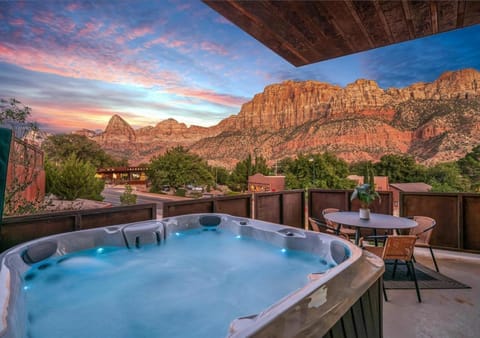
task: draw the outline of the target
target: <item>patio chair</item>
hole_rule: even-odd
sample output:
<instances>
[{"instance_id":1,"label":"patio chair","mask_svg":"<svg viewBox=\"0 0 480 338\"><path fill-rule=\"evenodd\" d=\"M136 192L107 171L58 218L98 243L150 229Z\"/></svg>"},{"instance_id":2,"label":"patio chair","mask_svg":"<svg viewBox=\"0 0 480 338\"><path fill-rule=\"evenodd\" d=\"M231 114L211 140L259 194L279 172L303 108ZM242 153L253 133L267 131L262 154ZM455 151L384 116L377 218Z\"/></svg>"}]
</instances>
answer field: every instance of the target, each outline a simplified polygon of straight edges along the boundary
<instances>
[{"instance_id":1,"label":"patio chair","mask_svg":"<svg viewBox=\"0 0 480 338\"><path fill-rule=\"evenodd\" d=\"M433 230L436 225L436 221L432 218L424 216L413 216L413 218L418 224L418 226L410 230L409 235L413 235L417 237L415 245L417 247L429 248L435 268L438 273L439 269L434 255L433 250L429 243Z\"/></svg>"},{"instance_id":2,"label":"patio chair","mask_svg":"<svg viewBox=\"0 0 480 338\"><path fill-rule=\"evenodd\" d=\"M339 227L337 223L327 220L325 220L325 223L330 227L336 229L337 235L341 234L349 238L350 239L351 237L355 237L356 231L355 229L352 229L346 226L342 225ZM327 208L323 210L322 211L322 216L328 213L337 212L341 211L340 210L336 208Z\"/></svg>"},{"instance_id":3,"label":"patio chair","mask_svg":"<svg viewBox=\"0 0 480 338\"><path fill-rule=\"evenodd\" d=\"M312 217L308 217L310 227L313 231L318 232L322 232L342 237L345 239L349 240L349 236L338 232L337 227L332 227L328 224L318 219Z\"/></svg>"},{"instance_id":4,"label":"patio chair","mask_svg":"<svg viewBox=\"0 0 480 338\"><path fill-rule=\"evenodd\" d=\"M412 277L415 285L418 301L422 302L413 260L413 254L417 237L414 235L399 235L397 236L388 236L383 247L364 247L363 249L368 251L380 257L385 261L390 260L395 260L393 271L394 276L398 260L405 261L409 273ZM384 285L382 285L385 301L388 301L386 291Z\"/></svg>"}]
</instances>

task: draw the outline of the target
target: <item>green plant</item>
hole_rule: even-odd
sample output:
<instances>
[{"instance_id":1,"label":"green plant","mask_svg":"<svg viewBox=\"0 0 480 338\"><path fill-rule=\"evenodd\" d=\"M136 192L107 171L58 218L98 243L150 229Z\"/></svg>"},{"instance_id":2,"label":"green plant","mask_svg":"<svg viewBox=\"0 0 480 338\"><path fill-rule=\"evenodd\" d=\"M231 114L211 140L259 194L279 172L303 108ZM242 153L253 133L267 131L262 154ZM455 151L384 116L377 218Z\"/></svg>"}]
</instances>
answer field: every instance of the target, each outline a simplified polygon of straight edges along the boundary
<instances>
[{"instance_id":1,"label":"green plant","mask_svg":"<svg viewBox=\"0 0 480 338\"><path fill-rule=\"evenodd\" d=\"M378 198L380 201L380 196L377 191L375 191L374 179L374 175L372 167L368 164L366 168L366 173L364 177L364 181L365 183L356 187L355 188L351 196L351 201L358 199L361 205L361 208L366 209Z\"/></svg>"},{"instance_id":2,"label":"green plant","mask_svg":"<svg viewBox=\"0 0 480 338\"><path fill-rule=\"evenodd\" d=\"M96 171L95 167L88 162L80 160L73 154L64 162L57 165L50 163L45 166L47 180L46 181L46 188L48 192L52 193L61 199L68 200L73 200L80 198L103 201L102 193L105 184L102 180L95 177Z\"/></svg>"},{"instance_id":3,"label":"green plant","mask_svg":"<svg viewBox=\"0 0 480 338\"><path fill-rule=\"evenodd\" d=\"M131 186L128 184L126 185L125 186L125 190L120 196L120 201L122 205L133 205L137 203L137 195L135 194L133 194L133 190Z\"/></svg>"}]
</instances>

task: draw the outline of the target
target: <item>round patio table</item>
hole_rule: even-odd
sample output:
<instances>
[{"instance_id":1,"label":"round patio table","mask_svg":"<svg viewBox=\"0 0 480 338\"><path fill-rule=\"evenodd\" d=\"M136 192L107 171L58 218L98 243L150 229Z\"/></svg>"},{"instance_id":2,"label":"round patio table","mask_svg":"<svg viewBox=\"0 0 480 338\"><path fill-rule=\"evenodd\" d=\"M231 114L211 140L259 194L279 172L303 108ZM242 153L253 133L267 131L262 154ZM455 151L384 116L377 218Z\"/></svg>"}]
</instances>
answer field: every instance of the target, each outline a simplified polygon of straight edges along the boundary
<instances>
[{"instance_id":1,"label":"round patio table","mask_svg":"<svg viewBox=\"0 0 480 338\"><path fill-rule=\"evenodd\" d=\"M324 218L340 225L347 225L356 228L355 239L355 244L359 244L360 232L360 228L368 228L373 229L376 236L376 229L383 229L398 230L414 228L418 225L417 222L411 219L384 214L370 213L370 219L366 220L364 219L360 219L358 211L352 211L348 212L334 212L325 214Z\"/></svg>"}]
</instances>

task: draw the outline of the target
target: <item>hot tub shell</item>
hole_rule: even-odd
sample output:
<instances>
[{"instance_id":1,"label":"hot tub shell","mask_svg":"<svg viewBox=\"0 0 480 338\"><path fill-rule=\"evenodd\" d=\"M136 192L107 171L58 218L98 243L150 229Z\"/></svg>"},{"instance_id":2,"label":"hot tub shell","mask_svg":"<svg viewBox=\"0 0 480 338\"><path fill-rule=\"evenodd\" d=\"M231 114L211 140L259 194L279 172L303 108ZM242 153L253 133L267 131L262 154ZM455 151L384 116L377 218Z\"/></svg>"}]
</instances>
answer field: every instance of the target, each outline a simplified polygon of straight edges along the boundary
<instances>
[{"instance_id":1,"label":"hot tub shell","mask_svg":"<svg viewBox=\"0 0 480 338\"><path fill-rule=\"evenodd\" d=\"M119 247L136 248L148 245L160 245L176 232L202 227L215 227L226 229L237 235L244 236L267 242L282 248L305 251L319 256L334 266L325 272L310 275L304 286L280 300L260 313L241 318L232 319L229 332L224 333L229 337L354 337L382 337L382 311L381 278L384 271L384 265L381 259L362 250L351 243L338 237L277 224L222 214L192 214L163 219L111 226L56 235L47 237L22 244L10 249L0 255L0 303L2 314L0 326L0 337L26 337L27 312L22 286L24 273L34 264L50 257L60 256L87 249L110 246Z\"/></svg>"}]
</instances>

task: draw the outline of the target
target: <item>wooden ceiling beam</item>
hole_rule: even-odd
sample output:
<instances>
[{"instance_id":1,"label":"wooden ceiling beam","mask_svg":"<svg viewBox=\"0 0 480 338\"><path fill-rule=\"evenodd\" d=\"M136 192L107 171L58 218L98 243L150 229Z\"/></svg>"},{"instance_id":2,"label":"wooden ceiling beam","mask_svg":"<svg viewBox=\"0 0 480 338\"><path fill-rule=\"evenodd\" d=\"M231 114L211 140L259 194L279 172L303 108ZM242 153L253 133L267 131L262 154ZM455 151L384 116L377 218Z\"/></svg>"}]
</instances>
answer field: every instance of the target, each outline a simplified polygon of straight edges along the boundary
<instances>
[{"instance_id":1,"label":"wooden ceiling beam","mask_svg":"<svg viewBox=\"0 0 480 338\"><path fill-rule=\"evenodd\" d=\"M345 6L349 9L350 13L358 27L362 33L368 44L370 48L374 48L377 47L373 42L368 33L357 13L356 9L352 3L351 0L344 0Z\"/></svg>"},{"instance_id":2,"label":"wooden ceiling beam","mask_svg":"<svg viewBox=\"0 0 480 338\"><path fill-rule=\"evenodd\" d=\"M408 0L402 0L402 6L404 13L408 30L409 35L409 39L414 39L415 37L414 29L413 24L412 15L410 9L410 5Z\"/></svg>"},{"instance_id":3,"label":"wooden ceiling beam","mask_svg":"<svg viewBox=\"0 0 480 338\"><path fill-rule=\"evenodd\" d=\"M379 2L378 0L374 0L373 3L382 23L383 27L384 30L387 36L389 43L394 43L394 38L392 34L392 32L388 23L387 22L385 15L382 8L380 7Z\"/></svg>"},{"instance_id":4,"label":"wooden ceiling beam","mask_svg":"<svg viewBox=\"0 0 480 338\"><path fill-rule=\"evenodd\" d=\"M456 27L462 27L464 26L464 22L465 8L466 7L465 0L459 0L457 4L457 16Z\"/></svg>"},{"instance_id":5,"label":"wooden ceiling beam","mask_svg":"<svg viewBox=\"0 0 480 338\"><path fill-rule=\"evenodd\" d=\"M438 19L438 14L437 3L433 1L430 4L431 19L432 33L432 34L436 34L439 32Z\"/></svg>"},{"instance_id":6,"label":"wooden ceiling beam","mask_svg":"<svg viewBox=\"0 0 480 338\"><path fill-rule=\"evenodd\" d=\"M249 34L294 65L299 66L329 59L431 35L480 23L480 1L456 0L365 0L319 1L286 0L282 1L268 0L257 1L241 0L202 0L208 5Z\"/></svg>"}]
</instances>

